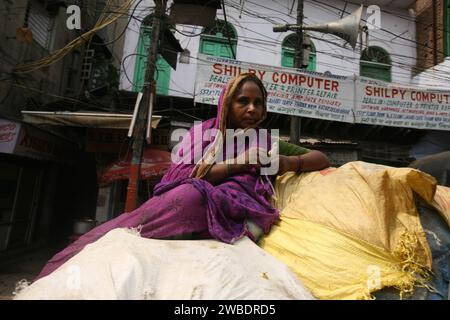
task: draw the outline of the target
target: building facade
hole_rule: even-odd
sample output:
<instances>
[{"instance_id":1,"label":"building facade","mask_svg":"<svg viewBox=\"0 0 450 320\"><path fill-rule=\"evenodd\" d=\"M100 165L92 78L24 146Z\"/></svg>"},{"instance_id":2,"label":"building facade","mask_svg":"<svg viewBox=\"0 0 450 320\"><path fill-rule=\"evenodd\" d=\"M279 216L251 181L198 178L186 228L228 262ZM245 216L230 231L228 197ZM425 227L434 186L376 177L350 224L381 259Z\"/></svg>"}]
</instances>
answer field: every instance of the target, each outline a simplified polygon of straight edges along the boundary
<instances>
[{"instance_id":1,"label":"building facade","mask_svg":"<svg viewBox=\"0 0 450 320\"><path fill-rule=\"evenodd\" d=\"M243 1L231 0L224 2L228 24L224 23L223 9L217 9L217 24L206 28L199 26L177 25L174 34L185 50L185 59L180 58L176 71L163 66L158 72L160 93L173 96L192 97L195 83L197 58L198 53L233 58L228 37L231 41L236 60L274 66L293 67L293 32L274 33L271 28L276 24L296 24L296 4L292 5L292 1ZM381 79L403 84L410 84L416 62L416 26L409 10L414 1L392 1L388 7L382 6L383 1L372 1L371 4L379 4L380 12L380 25L369 31L369 48L362 51L358 47L355 51L341 39L335 36L316 32L308 32L312 44L309 64L307 69L323 73L329 73L348 76L357 75L382 77ZM121 75L121 88L125 90L136 90L136 82L141 82L140 74L143 64L139 59L144 53L142 45L149 27L141 24L151 13L152 1L142 1L137 11L141 15L130 21L130 27L126 33L124 57L128 57L124 63ZM304 23L308 25L325 23L338 20L359 8L358 4L350 4L343 1L304 1ZM372 13L366 5L363 14L363 20L371 17Z\"/></svg>"},{"instance_id":2,"label":"building facade","mask_svg":"<svg viewBox=\"0 0 450 320\"><path fill-rule=\"evenodd\" d=\"M355 1L312 1L304 1L304 24L309 25L326 23L338 20L356 11L360 6L364 5L362 19L370 26L367 41L363 40L364 46L358 44L355 50L341 38L333 35L307 31L310 55L305 62L307 69L321 73L354 77L366 77L406 86L416 84L415 77L417 73L418 38L416 18L418 8L414 1ZM275 24L296 24L296 1L244 1L230 0L225 2L225 11L221 8L216 10L216 23L205 27L180 24L176 25L173 31L185 52L180 54L176 70L171 68L159 57L157 64L157 93L161 96L183 98L192 102L195 94L196 71L199 61L198 54L203 54L231 58L245 62L282 67L293 67L295 36L294 32L274 33L272 29ZM410 145L415 143L425 130L409 130L402 128L355 124L353 125L303 117L301 121L301 134L315 138L328 137L358 142L362 148L359 159L384 163L395 165L404 165L408 163ZM142 86L147 47L149 43L149 19L154 5L152 1L141 1L138 6L136 19L131 19L125 36L124 59L121 71L120 88L125 91L139 91ZM289 128L289 117L285 115L271 114L274 118L272 125L281 129ZM214 107L199 105L196 110L206 110ZM169 0L168 9L174 3Z\"/></svg>"},{"instance_id":3,"label":"building facade","mask_svg":"<svg viewBox=\"0 0 450 320\"><path fill-rule=\"evenodd\" d=\"M103 220L111 218L122 212L126 189L125 180L111 187L97 188L98 168L122 156L130 148L126 127L86 128L88 124L59 126L40 123L23 123L21 111L101 111L105 114L131 113L144 82L154 5L151 0L134 1L127 13L58 60L27 73L14 72L19 65L46 57L94 27L102 14L115 12L125 1L83 1L5 0L0 3L0 119L0 143L4 151L13 127L19 127L32 136L31 149L41 150L40 157L16 151L16 146L9 152L0 152L0 185L4 193L0 201L0 253L29 245L42 236L46 239L52 232L69 233L74 218L91 217L100 212ZM307 31L305 41L309 54L304 60L305 69L323 74L351 77L367 77L393 84L448 88L449 24L448 0L430 1L423 0L365 1L304 1L304 25L322 24L341 19L364 5L362 17L370 26L366 45L357 45L355 50L338 36ZM182 24L173 25L172 32L184 51L178 55L176 71L160 55L156 63L157 96L154 114L164 116L159 133L153 135L153 144L166 151L170 148L169 133L178 126L188 127L195 121L215 116L214 106L194 103L195 87L200 54L233 59L244 62L292 69L294 62L296 34L292 32L273 33L274 24L296 24L296 0L227 0L216 10L215 22L206 26ZM341 122L302 117L300 122L301 144L327 152L336 166L357 159L397 166L407 165L409 156L418 157L450 148L444 141L450 141L447 131L435 131ZM72 163L63 157L49 157L41 154L52 143L71 147L75 153ZM284 138L289 136L289 115L270 113L267 126L280 129ZM68 8L73 3L81 9L81 29L70 30L67 26ZM144 198L151 195L151 187L156 181L143 185ZM108 151L98 149L99 141L115 145ZM35 199L28 207L19 205L24 198ZM168 0L167 13L175 2ZM105 9L107 2L113 6Z\"/></svg>"},{"instance_id":4,"label":"building facade","mask_svg":"<svg viewBox=\"0 0 450 320\"><path fill-rule=\"evenodd\" d=\"M447 91L450 90L450 0L417 0L414 7L416 15L416 24L418 30L424 31L417 33L417 62L414 71L413 83L422 86L434 88ZM450 132L446 131L428 131L411 147L411 156L418 159L425 157L432 154L444 152L450 150Z\"/></svg>"},{"instance_id":5,"label":"building facade","mask_svg":"<svg viewBox=\"0 0 450 320\"><path fill-rule=\"evenodd\" d=\"M97 196L96 166L95 153L87 153L84 148L85 136L84 128L73 128L69 126L55 126L42 123L26 123L22 111L58 111L95 110L100 103L114 109L114 91L117 91L123 43L118 36L125 26L127 17L119 18L116 23L97 32L91 39L75 47L60 59L48 63L43 59L70 43L83 33L93 28L104 10L106 1L58 1L24 0L14 1L6 0L0 2L0 221L0 256L5 257L72 233L73 219L94 216ZM70 29L67 23L72 13L66 9L74 3L80 10L81 25L79 29ZM24 64L39 61L39 68L33 69L20 69ZM116 1L115 6L122 2Z\"/></svg>"}]
</instances>

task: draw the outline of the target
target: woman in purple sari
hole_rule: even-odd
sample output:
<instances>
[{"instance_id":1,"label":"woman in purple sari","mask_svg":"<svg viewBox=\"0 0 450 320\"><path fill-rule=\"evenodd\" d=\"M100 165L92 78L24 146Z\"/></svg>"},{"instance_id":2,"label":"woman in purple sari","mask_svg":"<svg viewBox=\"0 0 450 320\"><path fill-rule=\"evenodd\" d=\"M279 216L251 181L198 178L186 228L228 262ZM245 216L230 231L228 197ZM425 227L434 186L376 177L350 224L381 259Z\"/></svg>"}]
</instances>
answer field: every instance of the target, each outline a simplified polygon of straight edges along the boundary
<instances>
[{"instance_id":1,"label":"woman in purple sari","mask_svg":"<svg viewBox=\"0 0 450 320\"><path fill-rule=\"evenodd\" d=\"M226 129L252 129L259 131L258 127L266 116L267 93L262 82L253 74L243 74L229 81L219 100L217 117L203 122L190 130L188 137L181 143L193 152L185 155L186 147L177 154L186 161L173 163L154 191L154 196L134 211L125 213L93 229L53 257L45 266L39 275L38 279L48 275L79 252L87 245L94 242L113 229L118 228L136 228L142 237L158 239L192 239L192 234L197 238L213 238L226 243L232 243L244 236L248 236L255 241L261 233L267 233L279 217L277 210L270 204L270 199L273 194L273 189L268 179L264 180L260 172L260 164L251 164L248 154L245 163L225 163L217 161L217 150L223 147L223 140L216 137L225 137ZM311 151L292 145L280 144L279 166L277 174L282 174L288 171L311 171L326 168L329 164L327 157L318 151ZM214 128L219 134L211 141L203 141L204 134ZM194 150L200 146L203 156L199 161L195 161ZM203 137L195 137L195 132L200 132ZM255 147L261 147L262 143L258 141ZM271 142L269 137L268 143L269 147Z\"/></svg>"}]
</instances>

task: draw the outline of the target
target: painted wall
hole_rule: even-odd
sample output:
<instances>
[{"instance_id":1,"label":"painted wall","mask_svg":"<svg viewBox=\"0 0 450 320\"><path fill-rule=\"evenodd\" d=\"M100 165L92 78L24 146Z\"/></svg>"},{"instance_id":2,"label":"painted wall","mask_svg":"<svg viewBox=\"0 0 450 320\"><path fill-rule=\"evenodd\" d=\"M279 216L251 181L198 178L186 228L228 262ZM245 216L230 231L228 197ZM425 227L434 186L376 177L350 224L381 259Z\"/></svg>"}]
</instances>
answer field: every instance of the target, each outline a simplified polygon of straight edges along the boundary
<instances>
[{"instance_id":1,"label":"painted wall","mask_svg":"<svg viewBox=\"0 0 450 320\"><path fill-rule=\"evenodd\" d=\"M435 66L424 71L415 77L413 79L413 83L417 85L439 89L450 90L450 57L447 57L443 62Z\"/></svg>"}]
</instances>

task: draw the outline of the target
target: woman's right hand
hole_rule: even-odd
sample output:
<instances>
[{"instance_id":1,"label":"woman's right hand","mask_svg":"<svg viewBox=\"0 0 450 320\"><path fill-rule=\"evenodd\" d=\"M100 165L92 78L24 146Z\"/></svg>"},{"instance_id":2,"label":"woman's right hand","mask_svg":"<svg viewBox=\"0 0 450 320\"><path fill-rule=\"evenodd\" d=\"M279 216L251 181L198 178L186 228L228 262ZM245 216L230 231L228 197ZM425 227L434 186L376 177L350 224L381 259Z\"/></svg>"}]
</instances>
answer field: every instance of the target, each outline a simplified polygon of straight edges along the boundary
<instances>
[{"instance_id":1,"label":"woman's right hand","mask_svg":"<svg viewBox=\"0 0 450 320\"><path fill-rule=\"evenodd\" d=\"M235 158L231 161L227 161L229 167L230 175L248 172L251 172L255 167L259 172L261 165L260 159L263 151L261 148L250 148Z\"/></svg>"},{"instance_id":2,"label":"woman's right hand","mask_svg":"<svg viewBox=\"0 0 450 320\"><path fill-rule=\"evenodd\" d=\"M214 185L218 184L225 179L234 175L253 172L256 168L256 172L260 172L261 164L259 160L262 153L262 151L255 148L251 148L237 157L233 159L229 159L224 162L213 165L208 172L205 177L205 179Z\"/></svg>"}]
</instances>

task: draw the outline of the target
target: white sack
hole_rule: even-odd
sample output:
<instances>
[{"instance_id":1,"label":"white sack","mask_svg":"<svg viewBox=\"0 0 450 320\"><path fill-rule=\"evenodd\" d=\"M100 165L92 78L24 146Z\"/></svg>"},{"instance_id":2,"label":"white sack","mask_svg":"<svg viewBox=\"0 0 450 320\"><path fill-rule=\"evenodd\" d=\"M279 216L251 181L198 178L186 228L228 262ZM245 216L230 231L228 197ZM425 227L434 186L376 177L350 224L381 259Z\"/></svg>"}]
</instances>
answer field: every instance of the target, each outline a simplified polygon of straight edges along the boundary
<instances>
[{"instance_id":1,"label":"white sack","mask_svg":"<svg viewBox=\"0 0 450 320\"><path fill-rule=\"evenodd\" d=\"M37 281L19 293L14 299L221 299L314 299L309 292L286 266L264 251L246 237L231 245L212 240L183 241L146 239L127 229L114 229L94 243L87 246L79 253L50 275Z\"/></svg>"}]
</instances>

